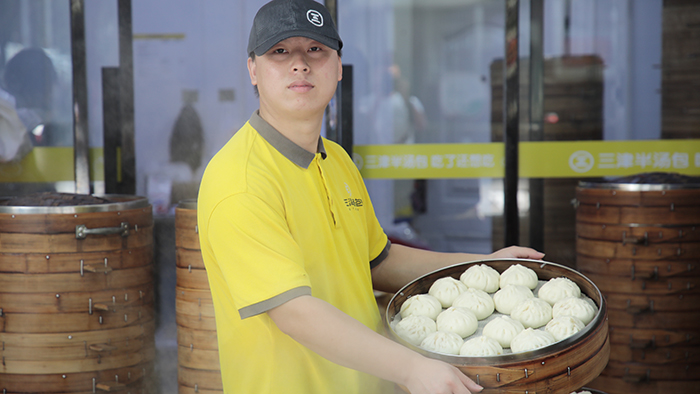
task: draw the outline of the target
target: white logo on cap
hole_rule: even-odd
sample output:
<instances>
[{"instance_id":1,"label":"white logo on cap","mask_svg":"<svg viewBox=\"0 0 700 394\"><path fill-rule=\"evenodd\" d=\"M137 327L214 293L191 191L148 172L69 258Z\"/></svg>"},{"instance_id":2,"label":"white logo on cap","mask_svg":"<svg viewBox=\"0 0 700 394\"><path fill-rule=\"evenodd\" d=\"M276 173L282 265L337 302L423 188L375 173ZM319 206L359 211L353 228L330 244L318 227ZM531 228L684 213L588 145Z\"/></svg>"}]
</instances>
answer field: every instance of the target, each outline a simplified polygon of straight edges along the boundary
<instances>
[{"instance_id":1,"label":"white logo on cap","mask_svg":"<svg viewBox=\"0 0 700 394\"><path fill-rule=\"evenodd\" d=\"M323 17L320 12L319 12L315 10L308 10L306 15L309 22L317 27L322 27L323 25Z\"/></svg>"}]
</instances>

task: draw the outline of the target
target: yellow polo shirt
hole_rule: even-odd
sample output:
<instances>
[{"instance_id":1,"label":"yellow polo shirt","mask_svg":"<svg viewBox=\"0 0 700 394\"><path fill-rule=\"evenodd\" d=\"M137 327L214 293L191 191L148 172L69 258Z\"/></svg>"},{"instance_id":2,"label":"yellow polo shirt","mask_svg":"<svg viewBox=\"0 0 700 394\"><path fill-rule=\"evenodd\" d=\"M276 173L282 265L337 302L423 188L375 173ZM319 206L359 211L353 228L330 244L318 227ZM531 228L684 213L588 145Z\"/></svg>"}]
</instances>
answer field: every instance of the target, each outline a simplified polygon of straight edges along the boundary
<instances>
[{"instance_id":1,"label":"yellow polo shirt","mask_svg":"<svg viewBox=\"0 0 700 394\"><path fill-rule=\"evenodd\" d=\"M264 121L256 112L251 118L210 161L203 176L198 199L198 223L201 248L214 303L224 392L232 394L297 393L301 394L360 393L392 393L393 385L369 375L334 364L309 350L281 332L265 312L295 297L308 294L326 301L374 330L381 330L382 323L373 293L370 268L385 259L390 244L377 220L359 171L343 149L329 140L319 139L318 153L313 154L294 144Z\"/></svg>"}]
</instances>

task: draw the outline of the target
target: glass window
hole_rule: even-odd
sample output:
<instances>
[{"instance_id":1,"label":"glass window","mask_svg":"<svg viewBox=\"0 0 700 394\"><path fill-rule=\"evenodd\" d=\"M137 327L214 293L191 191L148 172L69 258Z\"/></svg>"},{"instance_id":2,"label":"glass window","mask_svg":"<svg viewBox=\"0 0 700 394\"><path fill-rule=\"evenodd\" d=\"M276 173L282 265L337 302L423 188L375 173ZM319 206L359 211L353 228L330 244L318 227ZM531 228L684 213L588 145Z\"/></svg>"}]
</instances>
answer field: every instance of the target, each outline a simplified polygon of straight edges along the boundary
<instances>
[{"instance_id":1,"label":"glass window","mask_svg":"<svg viewBox=\"0 0 700 394\"><path fill-rule=\"evenodd\" d=\"M72 76L69 6L64 2L6 0L0 3L0 102L2 106L0 144L0 195L8 195L41 190L54 190L58 184L45 181L51 178L52 167L56 164L50 155L39 154L36 148L72 146L73 137L71 108ZM17 179L18 174L22 174L23 179Z\"/></svg>"},{"instance_id":2,"label":"glass window","mask_svg":"<svg viewBox=\"0 0 700 394\"><path fill-rule=\"evenodd\" d=\"M343 62L354 66L354 133L356 145L407 144L419 143L442 144L485 143L503 141L503 66L505 35L505 1L467 0L411 0L357 1L338 1L339 29L345 43ZM544 141L659 139L661 134L660 73L662 25L662 1L544 0L544 83ZM488 252L503 246L503 188L501 179L482 177L458 179L366 179L373 201L383 225L395 240L424 245L438 250ZM575 212L570 204L578 178L552 178L544 180L545 217L543 223L547 256L565 264L573 264ZM530 2L520 1L519 25L520 83L520 140L530 140L529 88ZM528 244L529 196L527 179L522 179L518 198L521 215L521 244Z\"/></svg>"}]
</instances>

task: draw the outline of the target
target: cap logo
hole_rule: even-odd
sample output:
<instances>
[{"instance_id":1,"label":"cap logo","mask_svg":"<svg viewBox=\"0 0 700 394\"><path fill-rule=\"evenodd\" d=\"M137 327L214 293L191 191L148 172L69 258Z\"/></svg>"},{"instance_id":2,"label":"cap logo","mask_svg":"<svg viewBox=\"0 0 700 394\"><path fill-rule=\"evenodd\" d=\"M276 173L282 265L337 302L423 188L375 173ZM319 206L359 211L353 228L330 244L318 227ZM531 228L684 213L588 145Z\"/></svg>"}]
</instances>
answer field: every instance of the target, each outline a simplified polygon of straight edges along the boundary
<instances>
[{"instance_id":1,"label":"cap logo","mask_svg":"<svg viewBox=\"0 0 700 394\"><path fill-rule=\"evenodd\" d=\"M312 9L308 10L306 16L307 16L307 20L312 24L317 27L322 27L324 22L323 21L323 17L320 12Z\"/></svg>"}]
</instances>

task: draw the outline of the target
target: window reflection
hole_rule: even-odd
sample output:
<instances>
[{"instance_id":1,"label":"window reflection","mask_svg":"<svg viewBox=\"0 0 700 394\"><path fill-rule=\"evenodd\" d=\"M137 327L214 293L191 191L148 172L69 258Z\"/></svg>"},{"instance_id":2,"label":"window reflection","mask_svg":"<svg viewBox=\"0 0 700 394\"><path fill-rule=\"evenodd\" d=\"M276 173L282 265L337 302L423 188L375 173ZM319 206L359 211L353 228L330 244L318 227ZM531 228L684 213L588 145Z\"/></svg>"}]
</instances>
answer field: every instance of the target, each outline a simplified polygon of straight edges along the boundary
<instances>
[{"instance_id":1,"label":"window reflection","mask_svg":"<svg viewBox=\"0 0 700 394\"><path fill-rule=\"evenodd\" d=\"M13 195L48 190L56 190L68 185L60 183L42 181L56 164L48 160L35 157L35 147L69 147L73 144L71 107L72 95L72 80L69 5L62 1L22 0L3 0L0 5L0 195ZM34 168L31 180L17 178L17 174L25 174L28 168Z\"/></svg>"}]
</instances>

